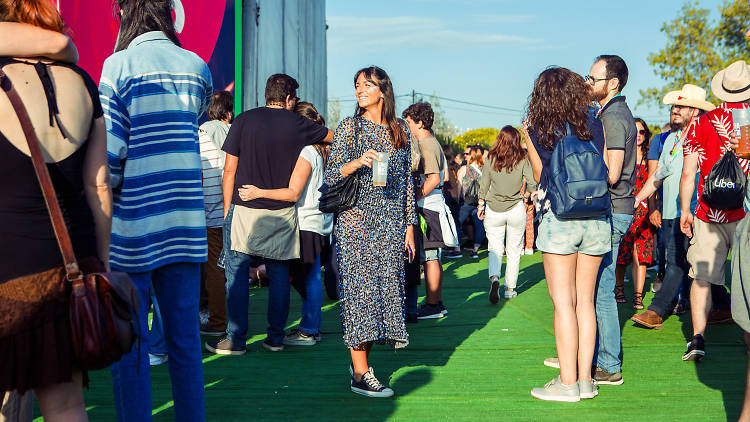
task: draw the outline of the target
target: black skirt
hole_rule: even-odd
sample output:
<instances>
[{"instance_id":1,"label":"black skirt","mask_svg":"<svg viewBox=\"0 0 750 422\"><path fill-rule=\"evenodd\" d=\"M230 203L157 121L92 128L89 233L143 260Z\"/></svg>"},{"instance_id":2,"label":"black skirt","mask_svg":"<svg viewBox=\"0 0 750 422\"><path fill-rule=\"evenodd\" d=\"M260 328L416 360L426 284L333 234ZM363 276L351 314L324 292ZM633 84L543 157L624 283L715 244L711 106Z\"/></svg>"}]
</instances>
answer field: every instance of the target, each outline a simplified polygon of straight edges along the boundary
<instances>
[{"instance_id":1,"label":"black skirt","mask_svg":"<svg viewBox=\"0 0 750 422\"><path fill-rule=\"evenodd\" d=\"M330 246L329 236L324 236L314 232L301 230L300 233L300 259L293 261L290 267L290 273L292 286L297 290L302 297L306 299L306 294L305 281L313 265L324 249Z\"/></svg>"}]
</instances>

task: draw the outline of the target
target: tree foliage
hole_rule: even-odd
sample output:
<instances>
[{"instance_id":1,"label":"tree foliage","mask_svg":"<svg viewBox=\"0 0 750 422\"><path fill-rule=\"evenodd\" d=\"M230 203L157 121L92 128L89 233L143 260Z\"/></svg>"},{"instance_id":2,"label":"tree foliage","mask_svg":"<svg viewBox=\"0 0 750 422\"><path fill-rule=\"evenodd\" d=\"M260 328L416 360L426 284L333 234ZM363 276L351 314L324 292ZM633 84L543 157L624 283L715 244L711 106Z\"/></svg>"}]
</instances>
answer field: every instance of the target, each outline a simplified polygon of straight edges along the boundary
<instances>
[{"instance_id":1,"label":"tree foliage","mask_svg":"<svg viewBox=\"0 0 750 422\"><path fill-rule=\"evenodd\" d=\"M719 18L717 23L710 19L710 10L699 7L698 2L690 0L684 3L676 18L663 24L661 31L665 33L667 38L667 45L656 53L649 54L647 60L654 69L655 74L666 82L665 86L640 90L641 98L638 103L662 104L662 98L667 92L681 88L685 84L690 83L706 89L710 93L709 101L718 102L710 92L710 81L714 74L736 60L747 60L750 56L750 41L744 37L750 22L750 0L725 0L718 8Z\"/></svg>"},{"instance_id":2,"label":"tree foliage","mask_svg":"<svg viewBox=\"0 0 750 422\"><path fill-rule=\"evenodd\" d=\"M327 110L326 126L332 130L336 129L341 120L341 109L340 102L338 98L334 98L329 100Z\"/></svg>"},{"instance_id":3,"label":"tree foliage","mask_svg":"<svg viewBox=\"0 0 750 422\"><path fill-rule=\"evenodd\" d=\"M479 129L475 129L454 137L452 141L455 149L457 147L461 152L469 145L481 145L490 148L494 142L499 132L499 129L489 128L481 128Z\"/></svg>"}]
</instances>

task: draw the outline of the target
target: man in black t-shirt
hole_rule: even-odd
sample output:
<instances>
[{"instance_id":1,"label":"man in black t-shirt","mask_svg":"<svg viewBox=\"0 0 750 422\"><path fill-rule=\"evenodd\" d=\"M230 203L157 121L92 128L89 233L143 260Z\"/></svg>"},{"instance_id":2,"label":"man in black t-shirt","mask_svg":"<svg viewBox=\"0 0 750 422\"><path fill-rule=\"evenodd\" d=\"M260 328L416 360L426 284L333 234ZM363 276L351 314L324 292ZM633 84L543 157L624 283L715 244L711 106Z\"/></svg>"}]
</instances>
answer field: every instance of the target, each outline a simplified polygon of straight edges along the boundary
<instances>
[{"instance_id":1,"label":"man in black t-shirt","mask_svg":"<svg viewBox=\"0 0 750 422\"><path fill-rule=\"evenodd\" d=\"M222 184L225 220L224 261L227 284L227 335L220 340L206 342L206 349L215 354L244 355L248 326L248 274L252 258L263 258L269 280L268 329L264 347L273 351L283 350L284 329L289 311L289 260L299 258L299 237L295 203L266 199L244 201L239 197L238 188L244 185L253 185L263 189L288 188L290 178L301 150L308 145L320 142L331 142L333 135L332 131L292 112L298 100L296 92L299 85L291 76L276 73L268 79L265 92L266 106L244 112L236 117L222 149L227 153Z\"/></svg>"}]
</instances>

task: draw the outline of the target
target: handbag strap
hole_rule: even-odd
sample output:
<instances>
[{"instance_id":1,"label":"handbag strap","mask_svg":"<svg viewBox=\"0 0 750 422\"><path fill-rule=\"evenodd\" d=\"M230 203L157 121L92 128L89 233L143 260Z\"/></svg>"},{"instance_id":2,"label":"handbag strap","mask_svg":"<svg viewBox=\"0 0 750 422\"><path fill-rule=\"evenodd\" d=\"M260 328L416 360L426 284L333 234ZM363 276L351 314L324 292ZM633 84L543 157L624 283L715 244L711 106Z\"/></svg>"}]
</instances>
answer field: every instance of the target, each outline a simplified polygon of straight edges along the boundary
<instances>
[{"instance_id":1,"label":"handbag strap","mask_svg":"<svg viewBox=\"0 0 750 422\"><path fill-rule=\"evenodd\" d=\"M72 244L56 195L46 164L43 157L39 141L37 137L25 106L8 76L0 69L0 85L10 101L19 120L29 148L35 173L40 184L58 244L64 261L67 280L72 281L82 278L82 274L79 268L73 249Z\"/></svg>"}]
</instances>

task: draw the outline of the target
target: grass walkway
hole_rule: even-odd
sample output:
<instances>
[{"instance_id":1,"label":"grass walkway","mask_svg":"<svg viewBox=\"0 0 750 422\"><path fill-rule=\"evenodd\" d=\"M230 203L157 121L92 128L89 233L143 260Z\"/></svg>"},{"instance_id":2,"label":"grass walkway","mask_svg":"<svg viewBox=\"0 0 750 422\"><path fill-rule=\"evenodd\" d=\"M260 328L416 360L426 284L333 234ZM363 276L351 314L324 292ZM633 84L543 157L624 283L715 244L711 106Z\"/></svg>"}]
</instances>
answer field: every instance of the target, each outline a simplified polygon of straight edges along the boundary
<instances>
[{"instance_id":1,"label":"grass walkway","mask_svg":"<svg viewBox=\"0 0 750 422\"><path fill-rule=\"evenodd\" d=\"M449 311L447 318L424 321L409 326L410 346L397 352L384 346L376 347L370 359L377 376L396 391L394 399L368 399L349 392L348 351L342 345L338 306L326 301L323 316L323 342L313 347L289 347L282 353L271 353L260 347L265 334L267 289L251 289L249 321L251 329L247 355L222 357L204 353L207 421L284 420L450 421L519 420L607 420L682 421L737 420L742 402L747 359L740 329L735 325L711 326L707 334L707 357L700 365L681 361L690 324L690 315L669 318L661 331L635 328L627 319L634 313L630 304L619 305L624 353L623 386L602 386L598 398L577 403L540 402L529 395L530 388L542 385L558 373L542 365L543 359L554 355L553 316L539 253L523 257L517 298L492 305L487 301L486 251L478 262L467 258L445 262L444 301ZM91 421L115 421L109 370L91 373L91 389L85 395ZM167 364L152 369L154 420L174 420ZM299 318L300 300L293 291L291 320ZM628 297L632 297L632 284L626 284ZM654 295L648 293L646 304Z\"/></svg>"}]
</instances>

